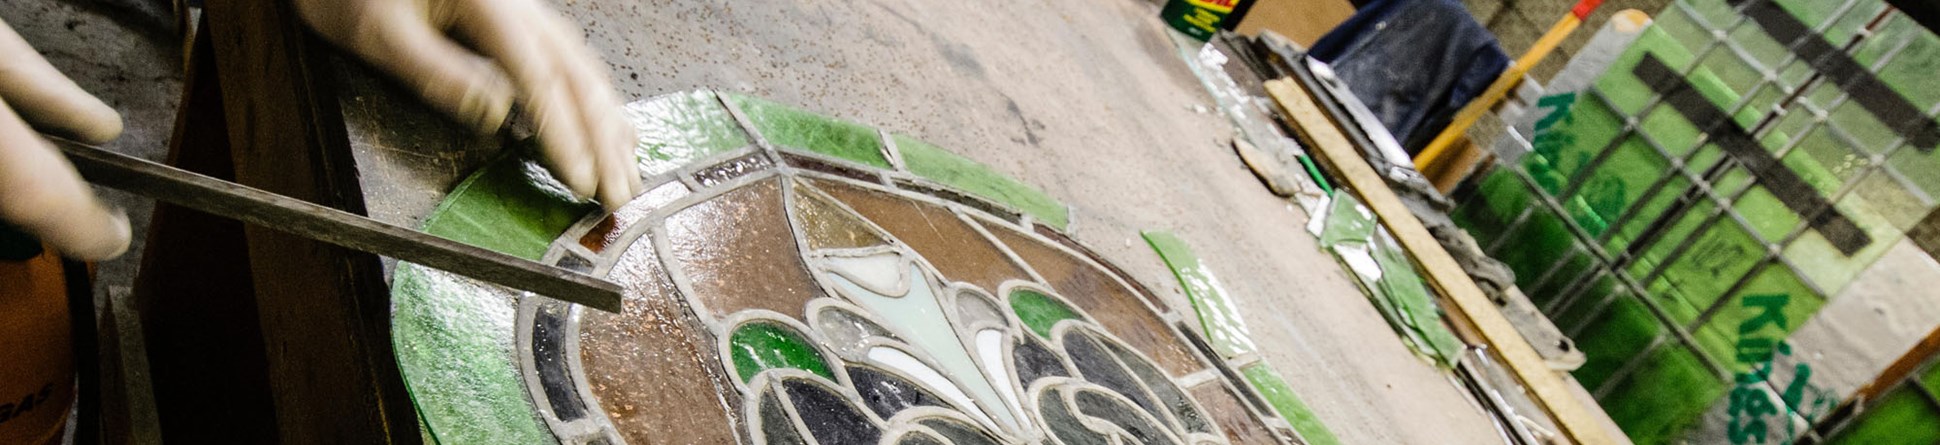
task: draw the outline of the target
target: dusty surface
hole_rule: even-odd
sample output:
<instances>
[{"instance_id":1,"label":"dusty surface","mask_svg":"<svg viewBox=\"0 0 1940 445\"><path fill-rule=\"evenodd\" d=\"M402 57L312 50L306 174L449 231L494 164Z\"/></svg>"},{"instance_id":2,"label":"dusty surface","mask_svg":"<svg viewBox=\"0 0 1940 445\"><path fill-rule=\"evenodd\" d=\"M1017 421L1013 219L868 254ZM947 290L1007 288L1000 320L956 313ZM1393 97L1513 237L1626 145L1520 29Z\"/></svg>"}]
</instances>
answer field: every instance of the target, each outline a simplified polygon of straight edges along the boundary
<instances>
[{"instance_id":1,"label":"dusty surface","mask_svg":"<svg viewBox=\"0 0 1940 445\"><path fill-rule=\"evenodd\" d=\"M1005 3L868 0L852 2L771 1L754 4L696 1L574 1L559 5L583 25L628 100L698 88L745 92L922 137L1041 187L1074 208L1072 234L1184 308L1183 296L1157 256L1137 237L1140 229L1171 229L1194 246L1230 287L1269 360L1345 443L1489 443L1498 441L1486 420L1444 376L1408 351L1336 265L1301 229L1306 216L1263 189L1226 145L1231 130L1221 118L1199 111L1213 107L1154 19L1157 6L1135 0ZM155 157L165 137L179 83L172 40L121 21L42 0L29 0L29 8L0 7L0 15L55 57L55 63L130 116L131 132L117 146ZM348 63L340 70L347 89L344 101L374 217L416 226L452 183L492 153L401 95L387 82L371 80L360 66ZM109 38L113 45L70 41L61 24L70 19L105 25L86 39ZM115 57L62 56L49 49L70 47L115 50Z\"/></svg>"}]
</instances>

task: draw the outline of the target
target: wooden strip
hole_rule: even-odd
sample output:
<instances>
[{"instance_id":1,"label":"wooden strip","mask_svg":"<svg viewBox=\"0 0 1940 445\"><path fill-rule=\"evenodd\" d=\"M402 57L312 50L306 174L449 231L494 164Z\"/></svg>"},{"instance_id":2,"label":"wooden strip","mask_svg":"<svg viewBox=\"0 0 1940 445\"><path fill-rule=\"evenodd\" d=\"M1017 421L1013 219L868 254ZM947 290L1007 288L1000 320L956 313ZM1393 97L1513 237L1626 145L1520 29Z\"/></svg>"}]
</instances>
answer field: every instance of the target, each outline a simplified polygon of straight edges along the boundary
<instances>
[{"instance_id":1,"label":"wooden strip","mask_svg":"<svg viewBox=\"0 0 1940 445\"><path fill-rule=\"evenodd\" d=\"M1562 376L1550 369L1543 359L1386 184L1382 176L1371 167L1341 133L1338 125L1315 106L1311 93L1290 78L1266 82L1265 88L1294 126L1314 143L1315 153L1331 166L1346 186L1377 214L1383 224L1423 267L1427 279L1449 303L1452 315L1473 325L1487 345L1523 384L1535 400L1554 418L1564 434L1576 443L1594 445L1619 443L1599 413L1593 412L1591 402L1577 397Z\"/></svg>"}]
</instances>

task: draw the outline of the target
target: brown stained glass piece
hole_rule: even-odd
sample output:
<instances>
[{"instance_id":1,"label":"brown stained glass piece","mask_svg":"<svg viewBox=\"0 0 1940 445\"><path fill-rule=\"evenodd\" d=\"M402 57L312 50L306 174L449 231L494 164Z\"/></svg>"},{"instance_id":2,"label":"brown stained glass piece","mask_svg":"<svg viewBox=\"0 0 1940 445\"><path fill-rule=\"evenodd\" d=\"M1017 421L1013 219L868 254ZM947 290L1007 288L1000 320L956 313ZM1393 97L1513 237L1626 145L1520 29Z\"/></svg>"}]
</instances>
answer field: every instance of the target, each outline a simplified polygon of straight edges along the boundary
<instances>
[{"instance_id":1,"label":"brown stained glass piece","mask_svg":"<svg viewBox=\"0 0 1940 445\"><path fill-rule=\"evenodd\" d=\"M994 246L988 243L971 227L945 208L894 196L888 193L832 181L810 180L811 184L843 202L930 261L949 280L966 282L994 293L1004 281L1013 279L1028 280L1029 275L1010 261Z\"/></svg>"},{"instance_id":2,"label":"brown stained glass piece","mask_svg":"<svg viewBox=\"0 0 1940 445\"><path fill-rule=\"evenodd\" d=\"M745 309L764 309L802 319L806 302L822 295L800 257L783 205L780 180L766 180L747 185L673 214L666 219L668 243L680 269L690 281L694 295L716 320Z\"/></svg>"},{"instance_id":3,"label":"brown stained glass piece","mask_svg":"<svg viewBox=\"0 0 1940 445\"><path fill-rule=\"evenodd\" d=\"M1183 376L1204 368L1184 343L1173 335L1165 322L1144 304L1141 299L1106 273L1057 248L1009 228L993 224L983 224L986 229L1043 277L1055 291L1087 313L1100 324L1152 359L1173 376Z\"/></svg>"},{"instance_id":4,"label":"brown stained glass piece","mask_svg":"<svg viewBox=\"0 0 1940 445\"><path fill-rule=\"evenodd\" d=\"M870 247L889 244L888 242L854 215L815 193L797 188L794 198L796 215L801 223L806 242L811 249L833 249Z\"/></svg>"},{"instance_id":5,"label":"brown stained glass piece","mask_svg":"<svg viewBox=\"0 0 1940 445\"><path fill-rule=\"evenodd\" d=\"M631 226L647 216L654 210L688 194L687 188L679 182L669 182L650 190L637 197L617 211L603 219L579 239L579 243L593 252L600 253L609 245L619 240Z\"/></svg>"},{"instance_id":6,"label":"brown stained glass piece","mask_svg":"<svg viewBox=\"0 0 1940 445\"><path fill-rule=\"evenodd\" d=\"M778 152L783 160L789 165L798 168L854 179L859 181L875 183L881 181L880 176L875 173L838 164L817 158L786 152Z\"/></svg>"},{"instance_id":7,"label":"brown stained glass piece","mask_svg":"<svg viewBox=\"0 0 1940 445\"><path fill-rule=\"evenodd\" d=\"M724 407L716 389L727 384L710 341L701 337L700 330L685 322L685 312L679 305L679 295L656 257L652 243L644 238L628 247L607 278L621 284L625 291L624 313L618 315L597 311L584 311L580 333L580 359L590 390L610 417L617 431L631 443L653 443L663 439L666 432L677 431L690 443L735 443L735 433L722 425L731 425L730 412L741 412L738 406ZM730 403L739 404L739 398L728 398Z\"/></svg>"},{"instance_id":8,"label":"brown stained glass piece","mask_svg":"<svg viewBox=\"0 0 1940 445\"><path fill-rule=\"evenodd\" d=\"M1040 235L1057 242L1072 251L1078 252L1109 271L1113 274L1122 277L1130 277L1131 275L1112 263L1104 259L1089 249L1084 247L1065 235L1043 224L1034 224L1034 231ZM1143 284L1132 280L1126 280L1134 289L1133 293L1137 295L1155 308L1166 309L1166 303L1156 298L1154 293Z\"/></svg>"},{"instance_id":9,"label":"brown stained glass piece","mask_svg":"<svg viewBox=\"0 0 1940 445\"><path fill-rule=\"evenodd\" d=\"M1218 380L1214 380L1198 385L1190 390L1192 397L1198 401L1208 414L1219 426L1233 444L1267 444L1279 442L1267 427L1250 411L1245 408L1241 399Z\"/></svg>"}]
</instances>

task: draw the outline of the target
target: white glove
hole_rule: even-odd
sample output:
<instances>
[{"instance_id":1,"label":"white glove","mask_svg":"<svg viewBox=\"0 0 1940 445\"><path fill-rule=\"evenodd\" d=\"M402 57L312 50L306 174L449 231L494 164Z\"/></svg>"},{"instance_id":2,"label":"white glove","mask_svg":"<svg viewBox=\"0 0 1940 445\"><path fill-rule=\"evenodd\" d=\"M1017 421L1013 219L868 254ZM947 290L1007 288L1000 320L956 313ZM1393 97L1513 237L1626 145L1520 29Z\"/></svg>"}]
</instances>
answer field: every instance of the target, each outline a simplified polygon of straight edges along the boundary
<instances>
[{"instance_id":1,"label":"white glove","mask_svg":"<svg viewBox=\"0 0 1940 445\"><path fill-rule=\"evenodd\" d=\"M633 129L619 114L619 103L601 63L586 46L577 30L536 0L293 0L302 19L324 38L360 56L414 90L430 104L483 132L495 132L516 100L533 122L547 162L555 177L581 198L597 197L610 211L627 202L643 188L633 150L636 141ZM453 37L471 44L463 47Z\"/></svg>"},{"instance_id":2,"label":"white glove","mask_svg":"<svg viewBox=\"0 0 1940 445\"><path fill-rule=\"evenodd\" d=\"M85 260L105 260L125 252L131 235L128 220L121 212L104 206L54 146L40 137L35 128L88 143L104 143L117 137L123 129L120 114L58 72L5 23L0 21L0 220L17 226L68 257Z\"/></svg>"}]
</instances>

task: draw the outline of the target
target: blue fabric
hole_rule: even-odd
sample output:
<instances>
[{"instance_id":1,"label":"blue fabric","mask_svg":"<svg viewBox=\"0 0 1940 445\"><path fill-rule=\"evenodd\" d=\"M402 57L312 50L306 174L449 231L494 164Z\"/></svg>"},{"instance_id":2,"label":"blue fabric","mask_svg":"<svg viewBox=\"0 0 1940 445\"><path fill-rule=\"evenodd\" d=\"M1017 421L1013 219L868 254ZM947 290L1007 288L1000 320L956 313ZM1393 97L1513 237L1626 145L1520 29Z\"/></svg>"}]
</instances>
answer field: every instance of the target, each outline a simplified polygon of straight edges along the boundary
<instances>
[{"instance_id":1,"label":"blue fabric","mask_svg":"<svg viewBox=\"0 0 1940 445\"><path fill-rule=\"evenodd\" d=\"M1485 90L1511 61L1494 37L1456 0L1371 0L1347 20L1313 44L1307 55L1330 64L1335 73L1393 134L1410 154L1415 154L1443 129L1461 107Z\"/></svg>"}]
</instances>

